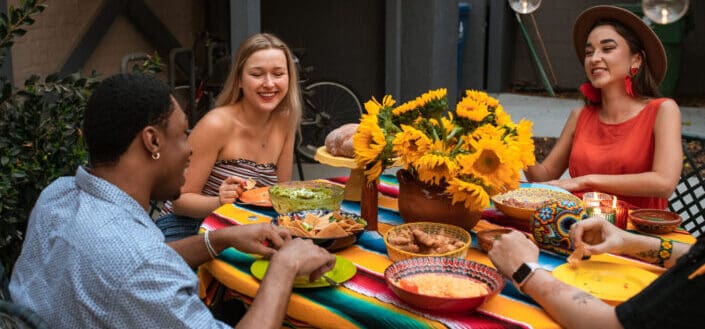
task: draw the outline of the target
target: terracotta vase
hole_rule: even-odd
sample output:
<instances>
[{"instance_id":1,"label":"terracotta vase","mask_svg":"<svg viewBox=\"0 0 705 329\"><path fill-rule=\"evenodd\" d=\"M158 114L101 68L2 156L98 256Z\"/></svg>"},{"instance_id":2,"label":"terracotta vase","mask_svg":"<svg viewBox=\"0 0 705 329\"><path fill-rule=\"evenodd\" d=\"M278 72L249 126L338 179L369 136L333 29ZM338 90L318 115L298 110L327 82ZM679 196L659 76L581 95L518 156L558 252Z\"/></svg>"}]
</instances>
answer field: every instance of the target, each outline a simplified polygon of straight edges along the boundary
<instances>
[{"instance_id":1,"label":"terracotta vase","mask_svg":"<svg viewBox=\"0 0 705 329\"><path fill-rule=\"evenodd\" d=\"M400 216L407 222L436 222L455 225L469 230L474 227L481 217L481 210L468 210L461 203L452 204L450 195L445 194L445 187L425 184L419 181L404 169L397 171L397 177L399 184L399 190L398 205Z\"/></svg>"}]
</instances>

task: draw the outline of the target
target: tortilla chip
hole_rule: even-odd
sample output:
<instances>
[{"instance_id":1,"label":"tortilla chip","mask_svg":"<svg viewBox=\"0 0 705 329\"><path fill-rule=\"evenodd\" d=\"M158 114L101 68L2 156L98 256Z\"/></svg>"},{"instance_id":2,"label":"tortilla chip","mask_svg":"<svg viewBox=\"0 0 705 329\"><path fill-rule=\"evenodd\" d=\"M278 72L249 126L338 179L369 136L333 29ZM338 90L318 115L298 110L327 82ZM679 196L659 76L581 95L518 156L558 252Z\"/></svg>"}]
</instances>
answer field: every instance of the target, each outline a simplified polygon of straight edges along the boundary
<instances>
[{"instance_id":1,"label":"tortilla chip","mask_svg":"<svg viewBox=\"0 0 705 329\"><path fill-rule=\"evenodd\" d=\"M288 228L292 236L303 237L310 237L307 231L304 230L299 227L293 226L289 226L288 225L287 230Z\"/></svg>"},{"instance_id":2,"label":"tortilla chip","mask_svg":"<svg viewBox=\"0 0 705 329\"><path fill-rule=\"evenodd\" d=\"M586 255L589 259L590 254L583 246L575 248L575 249L570 255L567 259L567 260L569 264L570 268L574 269L578 267L580 261L584 259L585 259Z\"/></svg>"},{"instance_id":3,"label":"tortilla chip","mask_svg":"<svg viewBox=\"0 0 705 329\"><path fill-rule=\"evenodd\" d=\"M284 215L280 216L279 217L278 219L280 227L281 226L289 226L292 220L291 217Z\"/></svg>"},{"instance_id":4,"label":"tortilla chip","mask_svg":"<svg viewBox=\"0 0 705 329\"><path fill-rule=\"evenodd\" d=\"M301 220L307 224L312 225L310 226L315 227L318 225L319 221L319 217L312 213L307 213L303 219Z\"/></svg>"},{"instance_id":5,"label":"tortilla chip","mask_svg":"<svg viewBox=\"0 0 705 329\"><path fill-rule=\"evenodd\" d=\"M293 221L292 221L289 227L290 229L294 229L297 234L295 234L296 236L303 237L313 237L313 232L306 230L302 224L301 221L295 220Z\"/></svg>"},{"instance_id":6,"label":"tortilla chip","mask_svg":"<svg viewBox=\"0 0 705 329\"><path fill-rule=\"evenodd\" d=\"M344 237L350 234L344 230L337 222L333 222L327 225L318 232L315 237L318 238L333 238Z\"/></svg>"},{"instance_id":7,"label":"tortilla chip","mask_svg":"<svg viewBox=\"0 0 705 329\"><path fill-rule=\"evenodd\" d=\"M364 230L364 225L359 223L356 223L353 225L347 230L345 231L348 231L352 233L358 232Z\"/></svg>"}]
</instances>

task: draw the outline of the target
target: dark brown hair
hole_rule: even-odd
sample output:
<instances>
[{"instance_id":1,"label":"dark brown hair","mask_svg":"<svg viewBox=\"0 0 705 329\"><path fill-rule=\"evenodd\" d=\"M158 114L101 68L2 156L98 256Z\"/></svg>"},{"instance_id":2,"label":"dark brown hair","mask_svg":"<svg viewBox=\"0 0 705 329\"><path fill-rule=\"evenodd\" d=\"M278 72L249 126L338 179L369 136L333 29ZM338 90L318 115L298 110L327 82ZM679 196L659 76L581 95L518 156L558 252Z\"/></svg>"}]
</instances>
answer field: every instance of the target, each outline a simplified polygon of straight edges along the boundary
<instances>
[{"instance_id":1,"label":"dark brown hair","mask_svg":"<svg viewBox=\"0 0 705 329\"><path fill-rule=\"evenodd\" d=\"M617 33L625 39L629 47L632 54L641 54L642 58L642 63L637 72L632 78L632 87L637 97L660 97L660 93L658 88L658 84L649 67L642 41L630 30L628 29L622 24L614 20L601 20L596 22L590 30L591 31L595 29L596 27L608 25L613 27ZM588 105L597 105L586 99L585 102Z\"/></svg>"}]
</instances>

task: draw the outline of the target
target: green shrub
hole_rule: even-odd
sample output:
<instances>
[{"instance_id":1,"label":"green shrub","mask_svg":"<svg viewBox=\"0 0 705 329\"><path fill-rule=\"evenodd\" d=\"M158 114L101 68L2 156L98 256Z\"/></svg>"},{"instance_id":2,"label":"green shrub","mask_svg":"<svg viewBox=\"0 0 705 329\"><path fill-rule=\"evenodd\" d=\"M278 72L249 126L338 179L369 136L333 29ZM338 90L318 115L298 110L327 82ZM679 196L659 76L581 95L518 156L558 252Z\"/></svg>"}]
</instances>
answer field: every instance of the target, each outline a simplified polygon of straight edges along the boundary
<instances>
[{"instance_id":1,"label":"green shrub","mask_svg":"<svg viewBox=\"0 0 705 329\"><path fill-rule=\"evenodd\" d=\"M6 269L10 270L21 248L22 238L30 212L41 190L59 176L73 174L77 166L86 162L86 152L82 139L80 128L83 112L92 87L95 83L94 77L84 78L74 75L63 78L51 75L42 82L38 76L33 76L25 82L22 89L14 88L6 76L0 77L1 92L0 101L0 255ZM41 12L44 8L43 1L28 1L21 1L18 8L8 7L8 15L0 15L0 48L9 51L14 38L26 34L22 26L34 24L33 16Z\"/></svg>"},{"instance_id":2,"label":"green shrub","mask_svg":"<svg viewBox=\"0 0 705 329\"><path fill-rule=\"evenodd\" d=\"M87 101L97 80L95 72L89 77L82 77L78 74L60 78L55 74L49 76L42 82L37 75L26 80L22 89L14 88L8 78L0 75L0 259L9 273L21 249L23 237L31 210L43 188L60 176L74 175L76 168L87 163L87 151L84 145L80 128ZM22 26L34 24L33 16L44 10L44 0L23 0L17 8L9 6L7 15L0 15L0 50L9 51L14 38L26 34ZM147 56L147 60L131 68L134 73L155 74L162 70L163 64L157 53ZM0 64L5 59L0 55Z\"/></svg>"},{"instance_id":3,"label":"green shrub","mask_svg":"<svg viewBox=\"0 0 705 329\"><path fill-rule=\"evenodd\" d=\"M8 96L0 105L0 222L0 247L3 263L11 265L19 254L22 238L30 212L41 190L58 177L66 175L73 175L77 166L85 163L87 153L83 144L80 127L84 110L94 79L79 78L72 76L60 80L53 76L48 77L43 84L38 83L38 77L34 76L25 82L24 89Z\"/></svg>"}]
</instances>

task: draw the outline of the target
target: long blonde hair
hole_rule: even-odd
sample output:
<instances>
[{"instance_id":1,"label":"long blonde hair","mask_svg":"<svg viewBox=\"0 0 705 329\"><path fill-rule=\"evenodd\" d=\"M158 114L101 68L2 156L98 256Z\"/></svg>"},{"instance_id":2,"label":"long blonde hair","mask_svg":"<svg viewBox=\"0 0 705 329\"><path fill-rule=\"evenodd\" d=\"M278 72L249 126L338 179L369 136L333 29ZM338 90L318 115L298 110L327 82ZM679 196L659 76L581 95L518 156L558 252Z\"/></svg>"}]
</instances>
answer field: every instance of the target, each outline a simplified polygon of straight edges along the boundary
<instances>
[{"instance_id":1,"label":"long blonde hair","mask_svg":"<svg viewBox=\"0 0 705 329\"><path fill-rule=\"evenodd\" d=\"M279 113L288 112L294 130L298 127L301 117L301 96L298 81L297 69L290 49L282 40L272 34L264 33L259 33L251 36L242 43L238 49L235 62L232 66L223 88L216 100L215 105L217 107L233 104L242 99L243 95L241 88L241 79L245 63L252 54L260 50L269 49L280 49L284 52L287 62L287 67L289 79L289 84L287 94L274 112Z\"/></svg>"}]
</instances>

